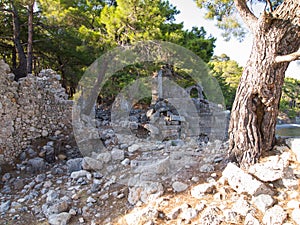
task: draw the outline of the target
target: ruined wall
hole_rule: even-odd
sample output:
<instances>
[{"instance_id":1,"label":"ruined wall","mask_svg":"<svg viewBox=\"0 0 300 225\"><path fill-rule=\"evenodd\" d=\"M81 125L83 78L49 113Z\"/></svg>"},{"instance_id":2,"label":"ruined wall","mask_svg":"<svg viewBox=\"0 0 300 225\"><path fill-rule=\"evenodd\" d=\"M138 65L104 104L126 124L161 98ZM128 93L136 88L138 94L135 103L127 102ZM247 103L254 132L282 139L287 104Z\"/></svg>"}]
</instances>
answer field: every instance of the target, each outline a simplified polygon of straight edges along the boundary
<instances>
[{"instance_id":1,"label":"ruined wall","mask_svg":"<svg viewBox=\"0 0 300 225\"><path fill-rule=\"evenodd\" d=\"M10 73L9 66L0 60L0 135L0 164L6 162L11 161L17 157L26 147L30 143L37 138L55 136L72 132L71 119L71 113L72 101L68 100L64 90L59 81L61 77L52 70L42 70L38 76L29 75L19 80L18 82L14 81L14 75Z\"/></svg>"}]
</instances>

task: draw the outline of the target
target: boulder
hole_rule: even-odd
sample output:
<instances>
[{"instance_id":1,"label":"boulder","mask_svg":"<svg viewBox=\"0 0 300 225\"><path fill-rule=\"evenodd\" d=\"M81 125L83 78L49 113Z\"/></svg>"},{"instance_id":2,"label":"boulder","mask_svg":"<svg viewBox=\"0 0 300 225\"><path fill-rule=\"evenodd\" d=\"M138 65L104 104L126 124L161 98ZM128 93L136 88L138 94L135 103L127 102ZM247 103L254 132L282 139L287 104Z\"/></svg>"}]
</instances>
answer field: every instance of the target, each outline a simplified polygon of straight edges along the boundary
<instances>
[{"instance_id":1,"label":"boulder","mask_svg":"<svg viewBox=\"0 0 300 225\"><path fill-rule=\"evenodd\" d=\"M248 171L251 174L255 175L255 177L256 177L262 181L267 182L272 182L283 178L284 174L284 169L286 168L285 161L282 159L277 155L275 156L268 157L268 160L265 162L255 164L251 166L250 167Z\"/></svg>"},{"instance_id":2,"label":"boulder","mask_svg":"<svg viewBox=\"0 0 300 225\"><path fill-rule=\"evenodd\" d=\"M28 164L28 170L32 172L38 172L43 171L46 167L46 163L44 159L39 157L38 157L28 160L27 166Z\"/></svg>"},{"instance_id":3,"label":"boulder","mask_svg":"<svg viewBox=\"0 0 300 225\"><path fill-rule=\"evenodd\" d=\"M82 162L83 158L74 158L76 159L72 159L68 160L66 164L68 169L68 172L71 173L75 171L78 171L82 169Z\"/></svg>"},{"instance_id":4,"label":"boulder","mask_svg":"<svg viewBox=\"0 0 300 225\"><path fill-rule=\"evenodd\" d=\"M216 187L214 183L203 183L205 184L201 184L196 186L192 188L191 193L192 197L199 199L203 198L204 195L208 194L212 194L216 189Z\"/></svg>"},{"instance_id":5,"label":"boulder","mask_svg":"<svg viewBox=\"0 0 300 225\"><path fill-rule=\"evenodd\" d=\"M294 209L291 216L293 220L294 220L297 225L300 225L300 209L299 208L295 208L297 209Z\"/></svg>"},{"instance_id":6,"label":"boulder","mask_svg":"<svg viewBox=\"0 0 300 225\"><path fill-rule=\"evenodd\" d=\"M71 217L71 214L70 214L66 212L62 212L64 213L57 214L53 214L49 216L48 221L50 225L67 225Z\"/></svg>"},{"instance_id":7,"label":"boulder","mask_svg":"<svg viewBox=\"0 0 300 225\"><path fill-rule=\"evenodd\" d=\"M125 157L125 155L124 150L116 149L118 148L113 148L113 150L111 152L111 156L114 161L122 161Z\"/></svg>"},{"instance_id":8,"label":"boulder","mask_svg":"<svg viewBox=\"0 0 300 225\"><path fill-rule=\"evenodd\" d=\"M273 205L275 201L274 200L270 195L261 194L261 195L256 196L258 197L253 197L252 200L253 204L262 212L264 213L265 211Z\"/></svg>"},{"instance_id":9,"label":"boulder","mask_svg":"<svg viewBox=\"0 0 300 225\"><path fill-rule=\"evenodd\" d=\"M102 169L103 167L103 162L100 161L89 157L84 157L82 161L82 169L90 171L97 171Z\"/></svg>"},{"instance_id":10,"label":"boulder","mask_svg":"<svg viewBox=\"0 0 300 225\"><path fill-rule=\"evenodd\" d=\"M258 180L249 174L248 174L234 164L233 163L229 163L225 169L222 174L222 179L223 179L227 180L231 188L235 190L236 192L241 193L246 193L253 196L257 196L261 194L268 194L272 195L273 191L262 182Z\"/></svg>"},{"instance_id":11,"label":"boulder","mask_svg":"<svg viewBox=\"0 0 300 225\"><path fill-rule=\"evenodd\" d=\"M283 224L284 220L287 218L287 214L284 209L280 206L279 205L275 205L275 206L271 208L266 211L263 218L263 222L265 225L282 224Z\"/></svg>"},{"instance_id":12,"label":"boulder","mask_svg":"<svg viewBox=\"0 0 300 225\"><path fill-rule=\"evenodd\" d=\"M172 185L173 190L176 192L181 192L185 191L188 187L188 185L184 183L176 181L176 183L175 181Z\"/></svg>"},{"instance_id":13,"label":"boulder","mask_svg":"<svg viewBox=\"0 0 300 225\"><path fill-rule=\"evenodd\" d=\"M299 137L297 138L290 138L286 140L286 143L289 147L295 154L297 158L298 162L300 162L300 139Z\"/></svg>"}]
</instances>

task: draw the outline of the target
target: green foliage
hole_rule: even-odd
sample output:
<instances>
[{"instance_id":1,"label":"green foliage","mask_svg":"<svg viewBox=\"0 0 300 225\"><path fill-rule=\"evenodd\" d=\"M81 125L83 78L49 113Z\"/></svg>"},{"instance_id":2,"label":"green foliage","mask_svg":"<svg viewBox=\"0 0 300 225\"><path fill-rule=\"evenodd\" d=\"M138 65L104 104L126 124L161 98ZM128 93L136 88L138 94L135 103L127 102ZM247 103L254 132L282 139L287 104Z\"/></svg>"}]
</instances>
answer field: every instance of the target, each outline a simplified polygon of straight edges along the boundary
<instances>
[{"instance_id":1,"label":"green foliage","mask_svg":"<svg viewBox=\"0 0 300 225\"><path fill-rule=\"evenodd\" d=\"M280 111L285 113L291 118L295 118L296 116L300 116L300 80L299 80L292 78L285 78L285 80L282 91L282 95L280 103Z\"/></svg>"},{"instance_id":2,"label":"green foliage","mask_svg":"<svg viewBox=\"0 0 300 225\"><path fill-rule=\"evenodd\" d=\"M209 64L212 69L212 73L219 83L225 99L226 108L231 109L235 96L236 91L239 84L239 81L243 71L243 68L239 66L237 62L233 60L229 60L231 59L225 54L220 55L222 56L214 56Z\"/></svg>"},{"instance_id":3,"label":"green foliage","mask_svg":"<svg viewBox=\"0 0 300 225\"><path fill-rule=\"evenodd\" d=\"M36 0L34 19L34 41L33 45L34 63L34 72L38 73L42 68L51 68L61 73L63 85L68 88L75 88L86 68L97 58L102 54L117 46L122 46L135 43L142 40L149 40L153 39L169 41L187 48L202 58L205 62L209 62L213 54L215 38L207 36L203 27L199 28L194 27L190 30L183 30L183 23L175 24L175 16L180 12L167 1L161 0L66 0ZM116 73L105 85L106 91L103 97L110 98L139 76L149 76L155 71L157 72L162 65L146 65L134 65ZM10 13L5 11L9 6L9 0L3 0L0 4L0 10L4 12L0 14L0 49L1 55L13 68L13 60L16 56L13 40L12 17ZM14 1L17 5L21 24L21 41L26 53L27 33L27 12L25 0ZM178 78L174 78L184 87L192 83L190 77L182 71L177 71Z\"/></svg>"},{"instance_id":4,"label":"green foliage","mask_svg":"<svg viewBox=\"0 0 300 225\"><path fill-rule=\"evenodd\" d=\"M110 46L122 46L130 43L134 43L141 40L145 40L158 39L161 35L159 27L166 19L161 15L160 10L160 0L147 0L143 1L137 0L117 0L117 6L105 6L101 12L100 19L100 23L104 25L105 29L103 36L106 40Z\"/></svg>"},{"instance_id":5,"label":"green foliage","mask_svg":"<svg viewBox=\"0 0 300 225\"><path fill-rule=\"evenodd\" d=\"M214 19L217 21L216 25L223 30L223 36L227 41L234 37L241 41L243 40L246 34L246 30L238 15L237 11L234 4L234 0L195 0L199 8L205 9L206 13L205 18L210 19ZM255 7L251 7L258 3L265 3L265 11L271 11L269 5L267 4L267 0L245 0L247 4L251 5L250 10L254 11ZM269 0L272 4L272 11L283 1L281 0Z\"/></svg>"},{"instance_id":6,"label":"green foliage","mask_svg":"<svg viewBox=\"0 0 300 225\"><path fill-rule=\"evenodd\" d=\"M1 26L0 33L0 55L6 62L10 63L11 67L14 69L16 65L14 65L14 60L17 56L17 52L16 52L13 40L13 31L12 26L13 22L12 15L12 5L10 1L6 0L2 0L0 3L0 28ZM27 20L27 12L26 5L21 3L23 2L21 1L16 0L18 1L13 1L14 5L19 9L18 12L19 19L20 25L24 26L26 28L22 30L21 29L20 37L23 45L27 43L27 28L26 24Z\"/></svg>"}]
</instances>

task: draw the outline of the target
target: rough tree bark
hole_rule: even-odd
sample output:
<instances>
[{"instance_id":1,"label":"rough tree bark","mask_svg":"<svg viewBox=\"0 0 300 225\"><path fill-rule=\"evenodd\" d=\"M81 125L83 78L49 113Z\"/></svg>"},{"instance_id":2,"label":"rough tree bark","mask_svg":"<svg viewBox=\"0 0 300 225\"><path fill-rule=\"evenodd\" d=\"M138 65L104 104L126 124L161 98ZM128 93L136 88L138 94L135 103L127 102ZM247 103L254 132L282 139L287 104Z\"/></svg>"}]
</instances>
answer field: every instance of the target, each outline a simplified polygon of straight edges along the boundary
<instances>
[{"instance_id":1,"label":"rough tree bark","mask_svg":"<svg viewBox=\"0 0 300 225\"><path fill-rule=\"evenodd\" d=\"M32 73L33 66L33 16L34 4L34 0L30 0L28 4L28 35L27 52L27 73Z\"/></svg>"},{"instance_id":2,"label":"rough tree bark","mask_svg":"<svg viewBox=\"0 0 300 225\"><path fill-rule=\"evenodd\" d=\"M20 34L20 23L19 18L18 11L15 5L14 1L11 1L12 10L13 24L13 39L17 54L18 54L18 57L19 63L15 70L13 70L13 71L15 75L15 79L17 80L20 78L27 76L27 60L23 47L21 43Z\"/></svg>"},{"instance_id":3,"label":"rough tree bark","mask_svg":"<svg viewBox=\"0 0 300 225\"><path fill-rule=\"evenodd\" d=\"M299 0L286 0L272 12L263 14L257 19L249 9L245 0L235 0L236 7L244 21L250 29L254 37L251 55L244 70L236 95L232 110L229 132L230 141L228 154L231 159L237 161L241 167L246 168L253 163L257 162L262 153L273 148L275 141L275 127L278 114L280 97L286 69L291 61L299 59L300 54L299 50L300 44L300 4Z\"/></svg>"}]
</instances>

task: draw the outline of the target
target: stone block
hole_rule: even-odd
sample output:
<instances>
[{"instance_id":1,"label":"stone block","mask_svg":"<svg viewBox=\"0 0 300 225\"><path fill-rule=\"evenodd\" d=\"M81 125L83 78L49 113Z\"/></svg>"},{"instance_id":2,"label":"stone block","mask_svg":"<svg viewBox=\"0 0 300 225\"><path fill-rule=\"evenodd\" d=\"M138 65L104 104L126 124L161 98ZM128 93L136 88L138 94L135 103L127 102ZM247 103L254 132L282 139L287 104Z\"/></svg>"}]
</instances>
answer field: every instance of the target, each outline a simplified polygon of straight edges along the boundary
<instances>
[{"instance_id":1,"label":"stone block","mask_svg":"<svg viewBox=\"0 0 300 225\"><path fill-rule=\"evenodd\" d=\"M249 174L248 174L234 164L233 163L229 163L225 169L222 174L223 175L223 179L227 180L232 189L239 193L246 193L253 196L257 196L261 194L268 194L272 195L273 191L262 182L258 180Z\"/></svg>"}]
</instances>

